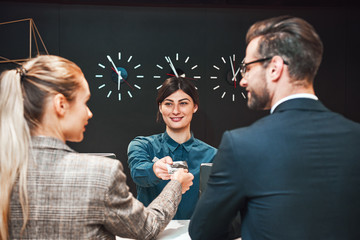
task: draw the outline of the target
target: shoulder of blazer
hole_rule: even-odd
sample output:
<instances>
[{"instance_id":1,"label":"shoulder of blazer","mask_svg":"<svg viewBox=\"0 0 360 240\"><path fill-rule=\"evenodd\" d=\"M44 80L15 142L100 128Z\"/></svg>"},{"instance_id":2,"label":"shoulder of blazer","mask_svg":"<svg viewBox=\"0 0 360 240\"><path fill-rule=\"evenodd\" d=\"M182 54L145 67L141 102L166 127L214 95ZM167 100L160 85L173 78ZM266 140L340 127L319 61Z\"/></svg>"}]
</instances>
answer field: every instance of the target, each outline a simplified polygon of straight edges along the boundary
<instances>
[{"instance_id":1,"label":"shoulder of blazer","mask_svg":"<svg viewBox=\"0 0 360 240\"><path fill-rule=\"evenodd\" d=\"M323 105L319 100L317 100L306 98L295 98L297 99L292 99L284 102L279 105L274 111L273 114L289 110L296 110L315 111L320 111L324 112L327 111L331 111Z\"/></svg>"}]
</instances>

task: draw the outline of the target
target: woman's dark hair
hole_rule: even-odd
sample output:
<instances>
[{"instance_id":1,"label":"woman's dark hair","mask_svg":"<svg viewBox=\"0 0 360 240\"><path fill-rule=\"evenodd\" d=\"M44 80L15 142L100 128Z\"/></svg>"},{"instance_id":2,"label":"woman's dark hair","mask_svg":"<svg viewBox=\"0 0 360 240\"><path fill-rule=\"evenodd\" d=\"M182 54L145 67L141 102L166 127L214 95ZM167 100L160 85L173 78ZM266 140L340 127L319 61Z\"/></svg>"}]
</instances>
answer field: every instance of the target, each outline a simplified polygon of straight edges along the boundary
<instances>
[{"instance_id":1,"label":"woman's dark hair","mask_svg":"<svg viewBox=\"0 0 360 240\"><path fill-rule=\"evenodd\" d=\"M199 97L198 92L193 83L190 81L186 79L179 77L173 77L166 79L163 83L161 88L159 89L156 101L158 107L168 96L179 90L181 90L190 96L195 104L199 107ZM157 117L157 121L160 121L161 117L161 113L158 109Z\"/></svg>"}]
</instances>

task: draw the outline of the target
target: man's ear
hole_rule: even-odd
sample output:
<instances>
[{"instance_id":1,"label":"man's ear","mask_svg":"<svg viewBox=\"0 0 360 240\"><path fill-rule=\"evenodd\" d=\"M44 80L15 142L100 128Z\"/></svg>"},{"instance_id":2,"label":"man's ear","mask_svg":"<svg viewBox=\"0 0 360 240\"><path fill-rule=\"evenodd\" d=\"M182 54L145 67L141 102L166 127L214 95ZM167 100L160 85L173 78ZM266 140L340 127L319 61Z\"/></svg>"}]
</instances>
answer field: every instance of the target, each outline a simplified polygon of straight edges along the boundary
<instances>
[{"instance_id":1,"label":"man's ear","mask_svg":"<svg viewBox=\"0 0 360 240\"><path fill-rule=\"evenodd\" d=\"M53 99L53 104L55 111L58 116L64 116L68 107L68 102L64 95L60 93L59 93L55 95Z\"/></svg>"},{"instance_id":2,"label":"man's ear","mask_svg":"<svg viewBox=\"0 0 360 240\"><path fill-rule=\"evenodd\" d=\"M280 78L283 72L284 68L284 63L283 59L279 56L274 56L271 61L270 64L268 73L272 81L278 81Z\"/></svg>"}]
</instances>

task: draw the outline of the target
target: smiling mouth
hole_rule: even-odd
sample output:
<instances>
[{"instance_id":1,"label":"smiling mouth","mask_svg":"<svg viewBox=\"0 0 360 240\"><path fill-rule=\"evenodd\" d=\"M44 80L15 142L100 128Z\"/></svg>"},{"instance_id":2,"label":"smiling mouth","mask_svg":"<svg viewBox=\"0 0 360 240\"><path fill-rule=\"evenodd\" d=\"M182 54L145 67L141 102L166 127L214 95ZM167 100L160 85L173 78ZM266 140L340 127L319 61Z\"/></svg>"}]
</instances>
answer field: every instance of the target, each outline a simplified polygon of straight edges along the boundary
<instances>
[{"instance_id":1,"label":"smiling mouth","mask_svg":"<svg viewBox=\"0 0 360 240\"><path fill-rule=\"evenodd\" d=\"M181 120L182 120L183 117L173 117L169 119L172 119L170 120L177 122Z\"/></svg>"}]
</instances>

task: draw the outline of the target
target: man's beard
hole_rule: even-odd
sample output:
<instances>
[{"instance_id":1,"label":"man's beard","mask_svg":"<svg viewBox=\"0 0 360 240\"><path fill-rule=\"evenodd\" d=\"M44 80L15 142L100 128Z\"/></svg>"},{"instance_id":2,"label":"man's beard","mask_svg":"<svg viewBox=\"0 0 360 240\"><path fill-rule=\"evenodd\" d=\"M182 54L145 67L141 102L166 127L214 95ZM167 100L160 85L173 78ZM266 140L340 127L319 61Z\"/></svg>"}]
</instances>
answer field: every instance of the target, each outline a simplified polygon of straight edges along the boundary
<instances>
[{"instance_id":1,"label":"man's beard","mask_svg":"<svg viewBox=\"0 0 360 240\"><path fill-rule=\"evenodd\" d=\"M264 82L264 86L256 92L255 91L251 92L251 98L248 99L248 107L253 110L261 110L266 109L270 100L270 95L267 86L266 82Z\"/></svg>"}]
</instances>

